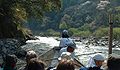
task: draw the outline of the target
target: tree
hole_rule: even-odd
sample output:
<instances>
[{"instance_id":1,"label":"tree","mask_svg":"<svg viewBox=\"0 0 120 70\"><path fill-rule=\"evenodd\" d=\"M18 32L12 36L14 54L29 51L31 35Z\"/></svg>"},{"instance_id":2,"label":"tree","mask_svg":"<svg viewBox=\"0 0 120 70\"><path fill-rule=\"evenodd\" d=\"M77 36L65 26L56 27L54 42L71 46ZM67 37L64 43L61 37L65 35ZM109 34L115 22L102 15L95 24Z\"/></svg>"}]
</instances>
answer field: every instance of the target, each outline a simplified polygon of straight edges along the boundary
<instances>
[{"instance_id":1,"label":"tree","mask_svg":"<svg viewBox=\"0 0 120 70\"><path fill-rule=\"evenodd\" d=\"M63 22L59 25L59 29L64 30L64 29L68 29L68 27L66 23L67 22Z\"/></svg>"},{"instance_id":2,"label":"tree","mask_svg":"<svg viewBox=\"0 0 120 70\"><path fill-rule=\"evenodd\" d=\"M118 7L115 7L114 20L114 26L119 27L120 25L120 6L116 6Z\"/></svg>"},{"instance_id":3,"label":"tree","mask_svg":"<svg viewBox=\"0 0 120 70\"><path fill-rule=\"evenodd\" d=\"M101 27L97 29L94 33L95 36L97 37L101 37L108 36L108 28L101 28Z\"/></svg>"},{"instance_id":4,"label":"tree","mask_svg":"<svg viewBox=\"0 0 120 70\"><path fill-rule=\"evenodd\" d=\"M75 36L73 35L79 32L80 31L76 28L70 28L68 29L70 36Z\"/></svg>"},{"instance_id":5,"label":"tree","mask_svg":"<svg viewBox=\"0 0 120 70\"><path fill-rule=\"evenodd\" d=\"M120 28L114 28L113 31L113 38L119 40L120 38Z\"/></svg>"},{"instance_id":6,"label":"tree","mask_svg":"<svg viewBox=\"0 0 120 70\"><path fill-rule=\"evenodd\" d=\"M37 19L38 18L42 18L43 15L45 11L50 11L54 9L59 9L61 5L60 2L60 0L0 0L0 23L1 21L0 28L0 38L7 38L20 37L25 38L25 36L21 28L22 24L22 23L26 23L25 20L29 21L29 18L33 17Z\"/></svg>"}]
</instances>

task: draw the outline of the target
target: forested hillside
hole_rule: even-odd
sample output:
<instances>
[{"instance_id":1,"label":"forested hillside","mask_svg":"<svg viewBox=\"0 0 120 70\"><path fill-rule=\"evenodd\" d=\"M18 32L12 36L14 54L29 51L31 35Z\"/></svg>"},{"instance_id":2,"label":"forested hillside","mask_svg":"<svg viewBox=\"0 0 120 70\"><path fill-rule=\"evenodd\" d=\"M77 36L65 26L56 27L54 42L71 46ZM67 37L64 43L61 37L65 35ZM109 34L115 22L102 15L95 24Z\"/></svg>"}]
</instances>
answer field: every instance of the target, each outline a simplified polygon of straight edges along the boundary
<instances>
[{"instance_id":1,"label":"forested hillside","mask_svg":"<svg viewBox=\"0 0 120 70\"><path fill-rule=\"evenodd\" d=\"M27 29L23 27L23 24L31 22L31 21L28 20L31 18L35 18L33 19L37 18L42 19L43 13L47 11L49 11L53 9L59 9L61 5L61 2L59 0L55 1L57 0L48 0L50 1L46 0L0 0L0 38L21 38L28 39L31 35L31 34L30 30Z\"/></svg>"},{"instance_id":2,"label":"forested hillside","mask_svg":"<svg viewBox=\"0 0 120 70\"><path fill-rule=\"evenodd\" d=\"M35 34L38 35L48 35L57 36L61 34L59 32L63 30L64 29L66 29L70 31L71 35L76 36L87 36L94 35L96 36L101 34L98 34L102 31L103 35L102 33L101 36L104 36L104 34L108 34L103 32L109 32L105 29L108 28L109 24L108 22L109 18L108 19L109 14L112 14L112 21L114 24L114 29L116 33L114 33L115 35L120 36L118 33L120 33L119 31L120 31L119 27L120 25L120 0L110 0L110 2L107 0L56 0L27 0L29 1L23 0L0 0L0 38L29 38L30 34L31 36L31 31ZM26 29L27 27L28 29ZM28 30L29 28L30 30Z\"/></svg>"},{"instance_id":3,"label":"forested hillside","mask_svg":"<svg viewBox=\"0 0 120 70\"><path fill-rule=\"evenodd\" d=\"M115 16L113 17L112 18L114 22L114 27L119 27L120 25L120 0L112 0L109 2L106 0L107 1L101 0L61 0L62 4L61 10L59 11L54 11L45 13L45 15L43 19L43 21L39 22L39 21L33 18L32 18L31 22L26 25L29 27L32 31L33 29L33 32L38 34L38 32L43 32L43 31L45 32L46 30L47 33L51 31L51 32L58 31L65 29L67 29L73 32L79 33L77 32L79 31L83 31L82 34L84 34L84 32L90 34L88 33L94 32L99 28L100 30L100 27L104 27L105 28L109 26L108 20L109 20L108 16L110 13ZM76 35L80 35L80 33L78 34L74 34Z\"/></svg>"}]
</instances>

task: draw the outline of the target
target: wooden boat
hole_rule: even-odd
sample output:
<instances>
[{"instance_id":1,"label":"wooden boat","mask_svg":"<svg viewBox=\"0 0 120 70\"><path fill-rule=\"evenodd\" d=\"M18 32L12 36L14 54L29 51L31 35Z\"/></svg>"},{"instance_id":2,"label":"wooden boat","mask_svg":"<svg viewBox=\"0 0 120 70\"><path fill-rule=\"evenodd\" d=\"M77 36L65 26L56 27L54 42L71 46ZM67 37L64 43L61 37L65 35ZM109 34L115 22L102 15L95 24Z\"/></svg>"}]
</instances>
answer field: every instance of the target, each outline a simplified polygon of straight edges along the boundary
<instances>
[{"instance_id":1,"label":"wooden boat","mask_svg":"<svg viewBox=\"0 0 120 70\"><path fill-rule=\"evenodd\" d=\"M39 58L43 61L45 62L47 67L55 67L58 63L58 58L60 47L55 47L51 49L41 55L40 56ZM82 64L75 58L74 61L76 65L77 68L80 68L80 66L85 66Z\"/></svg>"},{"instance_id":2,"label":"wooden boat","mask_svg":"<svg viewBox=\"0 0 120 70\"><path fill-rule=\"evenodd\" d=\"M40 58L37 58L43 61L44 63L45 61L46 67L55 67L56 64L54 63L57 62L58 64L58 60L57 60L60 48L59 47L55 47L47 51L39 56L38 57ZM21 67L26 65L26 64L25 60L18 60L19 62L17 64L17 69L19 70L21 68L23 68Z\"/></svg>"},{"instance_id":3,"label":"wooden boat","mask_svg":"<svg viewBox=\"0 0 120 70\"><path fill-rule=\"evenodd\" d=\"M47 67L55 67L56 63L58 63L58 58L57 60L59 53L60 47L55 47L51 49L41 55L40 55L39 59L40 59L46 63Z\"/></svg>"}]
</instances>

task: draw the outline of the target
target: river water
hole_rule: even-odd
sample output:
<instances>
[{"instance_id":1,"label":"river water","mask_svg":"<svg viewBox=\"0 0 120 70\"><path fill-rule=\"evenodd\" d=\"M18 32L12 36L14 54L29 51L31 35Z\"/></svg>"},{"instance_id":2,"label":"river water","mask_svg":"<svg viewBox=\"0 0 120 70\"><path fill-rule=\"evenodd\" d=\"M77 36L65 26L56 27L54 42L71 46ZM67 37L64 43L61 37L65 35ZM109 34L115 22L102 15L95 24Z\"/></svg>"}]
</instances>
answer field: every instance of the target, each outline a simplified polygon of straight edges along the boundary
<instances>
[{"instance_id":1,"label":"river water","mask_svg":"<svg viewBox=\"0 0 120 70\"><path fill-rule=\"evenodd\" d=\"M102 54L106 59L108 56L108 47L106 46L99 46L89 45L89 47L85 47L86 45L82 42L76 42L77 48L75 51L75 54L78 56L76 58L82 63L85 65L86 65L89 58L90 57L94 55L93 53L96 52L102 52L99 54ZM54 47L54 46L58 46L60 41L57 41L55 38L51 37L45 37L35 36L40 40L29 40L26 42L27 44L21 47L24 48L26 50L32 49L33 50L39 55L40 55L50 49ZM120 48L113 48L113 53L120 54ZM84 54L86 55L81 55Z\"/></svg>"}]
</instances>

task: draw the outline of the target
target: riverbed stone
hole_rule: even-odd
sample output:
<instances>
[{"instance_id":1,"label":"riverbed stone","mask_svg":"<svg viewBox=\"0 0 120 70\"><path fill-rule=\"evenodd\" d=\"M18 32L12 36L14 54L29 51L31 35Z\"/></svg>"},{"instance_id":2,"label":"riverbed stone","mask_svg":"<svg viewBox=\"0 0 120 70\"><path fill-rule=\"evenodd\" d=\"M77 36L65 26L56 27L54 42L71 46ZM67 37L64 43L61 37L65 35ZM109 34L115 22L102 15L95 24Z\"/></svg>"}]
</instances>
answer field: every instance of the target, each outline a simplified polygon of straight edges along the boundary
<instances>
[{"instance_id":1,"label":"riverbed stone","mask_svg":"<svg viewBox=\"0 0 120 70\"><path fill-rule=\"evenodd\" d=\"M9 54L15 54L18 56L16 57L20 57L16 54L19 54L20 55L21 53L21 58L23 54L25 57L26 52L25 54L25 50L22 50L21 45L22 45L20 40L16 39L12 39L8 38L10 39L0 39L0 50L1 50L0 54L4 54L2 55Z\"/></svg>"}]
</instances>

